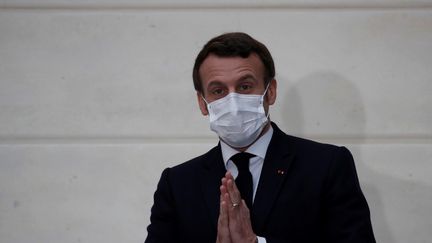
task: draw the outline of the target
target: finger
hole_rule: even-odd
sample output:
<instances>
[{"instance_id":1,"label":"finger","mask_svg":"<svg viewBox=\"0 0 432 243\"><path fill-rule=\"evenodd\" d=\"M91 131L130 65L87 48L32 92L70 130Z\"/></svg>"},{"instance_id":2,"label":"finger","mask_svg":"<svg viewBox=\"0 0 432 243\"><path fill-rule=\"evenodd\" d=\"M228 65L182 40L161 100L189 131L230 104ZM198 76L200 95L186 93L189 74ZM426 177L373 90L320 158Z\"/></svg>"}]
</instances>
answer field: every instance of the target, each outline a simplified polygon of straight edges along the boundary
<instances>
[{"instance_id":1,"label":"finger","mask_svg":"<svg viewBox=\"0 0 432 243\"><path fill-rule=\"evenodd\" d=\"M227 178L225 177L224 176L221 180L221 185L227 187Z\"/></svg>"},{"instance_id":2,"label":"finger","mask_svg":"<svg viewBox=\"0 0 432 243\"><path fill-rule=\"evenodd\" d=\"M228 179L227 182L227 191L231 198L233 203L234 203L240 204L242 197L241 199L241 195L239 191L240 190L238 190L234 180L232 179Z\"/></svg>"},{"instance_id":3,"label":"finger","mask_svg":"<svg viewBox=\"0 0 432 243\"><path fill-rule=\"evenodd\" d=\"M224 201L228 202L227 203L231 202L235 202L228 205L230 206L226 208L227 215L229 223L229 227L231 231L232 230L235 229L240 222L240 207L242 206L241 202L241 198L240 200L231 198L229 193L225 193L227 194L224 194ZM239 201L234 201L237 200Z\"/></svg>"},{"instance_id":4,"label":"finger","mask_svg":"<svg viewBox=\"0 0 432 243\"><path fill-rule=\"evenodd\" d=\"M218 226L223 228L220 229L224 229L224 227L228 226L228 219L227 208L227 204L223 199L220 204L220 212L218 222Z\"/></svg>"},{"instance_id":5,"label":"finger","mask_svg":"<svg viewBox=\"0 0 432 243\"><path fill-rule=\"evenodd\" d=\"M238 209L229 211L229 225L231 236L232 242L239 242L248 239L248 242L252 242L256 239L256 235L253 231L252 226L250 219L250 214L247 205L244 200L241 200L240 208L239 206Z\"/></svg>"},{"instance_id":6,"label":"finger","mask_svg":"<svg viewBox=\"0 0 432 243\"><path fill-rule=\"evenodd\" d=\"M241 200L240 214L242 218L242 220L250 222L250 211L245 201L246 200Z\"/></svg>"},{"instance_id":7,"label":"finger","mask_svg":"<svg viewBox=\"0 0 432 243\"><path fill-rule=\"evenodd\" d=\"M222 195L221 197L220 210L218 222L218 226L217 241L219 243L228 243L231 241L230 238L229 228L228 226L229 220L227 212L228 207L227 202L223 199Z\"/></svg>"},{"instance_id":8,"label":"finger","mask_svg":"<svg viewBox=\"0 0 432 243\"><path fill-rule=\"evenodd\" d=\"M225 177L227 180L230 179L234 180L234 178L231 173L230 171L227 171L225 175Z\"/></svg>"},{"instance_id":9,"label":"finger","mask_svg":"<svg viewBox=\"0 0 432 243\"><path fill-rule=\"evenodd\" d=\"M221 194L221 200L222 202L223 195L227 193L228 193L227 186L227 180L225 177L221 179L220 194L221 192L220 196Z\"/></svg>"},{"instance_id":10,"label":"finger","mask_svg":"<svg viewBox=\"0 0 432 243\"><path fill-rule=\"evenodd\" d=\"M235 180L234 179L230 172L228 172L230 171L226 172L225 176L221 179L221 184L227 187L228 187L228 183L227 185L229 179Z\"/></svg>"},{"instance_id":11,"label":"finger","mask_svg":"<svg viewBox=\"0 0 432 243\"><path fill-rule=\"evenodd\" d=\"M240 205L241 197L240 193L235 184L235 182L234 178L231 173L232 172L227 171L224 178L222 178L222 185L223 185L225 190L224 193L229 193L230 199L232 203L232 204L239 205Z\"/></svg>"},{"instance_id":12,"label":"finger","mask_svg":"<svg viewBox=\"0 0 432 243\"><path fill-rule=\"evenodd\" d=\"M226 173L224 178L226 179L227 187L230 186L227 184L231 182L229 181L233 182L232 186L234 187L231 189L236 190L238 190L236 185L235 183L235 179L230 172L228 172Z\"/></svg>"}]
</instances>

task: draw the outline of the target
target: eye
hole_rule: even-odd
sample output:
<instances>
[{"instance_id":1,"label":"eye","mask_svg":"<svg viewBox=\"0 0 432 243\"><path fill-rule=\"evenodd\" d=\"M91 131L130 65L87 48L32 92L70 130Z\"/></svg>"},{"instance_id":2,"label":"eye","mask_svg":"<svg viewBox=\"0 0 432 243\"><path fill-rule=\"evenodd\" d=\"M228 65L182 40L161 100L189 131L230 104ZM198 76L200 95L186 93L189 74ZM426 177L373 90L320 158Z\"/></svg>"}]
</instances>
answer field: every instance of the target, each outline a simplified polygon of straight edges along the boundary
<instances>
[{"instance_id":1,"label":"eye","mask_svg":"<svg viewBox=\"0 0 432 243\"><path fill-rule=\"evenodd\" d=\"M218 96L222 95L224 92L225 91L221 88L215 88L217 89L213 89L211 92L213 95Z\"/></svg>"},{"instance_id":2,"label":"eye","mask_svg":"<svg viewBox=\"0 0 432 243\"><path fill-rule=\"evenodd\" d=\"M242 84L238 87L239 91L244 91L242 92L247 91L251 89L252 89L252 85L248 84Z\"/></svg>"}]
</instances>

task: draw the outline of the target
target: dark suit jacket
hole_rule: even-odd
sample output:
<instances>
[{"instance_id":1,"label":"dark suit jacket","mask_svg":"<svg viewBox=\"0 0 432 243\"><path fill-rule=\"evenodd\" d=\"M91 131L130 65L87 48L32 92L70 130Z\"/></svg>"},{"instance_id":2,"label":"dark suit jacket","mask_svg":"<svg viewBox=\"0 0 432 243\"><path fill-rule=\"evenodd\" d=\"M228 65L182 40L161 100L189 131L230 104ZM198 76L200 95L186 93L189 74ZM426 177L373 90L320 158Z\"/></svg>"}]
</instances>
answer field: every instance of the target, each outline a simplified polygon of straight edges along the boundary
<instances>
[{"instance_id":1,"label":"dark suit jacket","mask_svg":"<svg viewBox=\"0 0 432 243\"><path fill-rule=\"evenodd\" d=\"M370 214L367 203L360 188L352 156L346 148L323 144L286 135L273 123L274 133L268 148L255 198L251 212L251 216L254 232L258 235L266 238L268 243L284 242L289 243L318 243L359 242L366 243L375 242L370 220ZM221 178L226 173L219 144L203 155L172 168L167 168L163 172L155 193L146 243L163 242L214 243L216 239Z\"/></svg>"}]
</instances>

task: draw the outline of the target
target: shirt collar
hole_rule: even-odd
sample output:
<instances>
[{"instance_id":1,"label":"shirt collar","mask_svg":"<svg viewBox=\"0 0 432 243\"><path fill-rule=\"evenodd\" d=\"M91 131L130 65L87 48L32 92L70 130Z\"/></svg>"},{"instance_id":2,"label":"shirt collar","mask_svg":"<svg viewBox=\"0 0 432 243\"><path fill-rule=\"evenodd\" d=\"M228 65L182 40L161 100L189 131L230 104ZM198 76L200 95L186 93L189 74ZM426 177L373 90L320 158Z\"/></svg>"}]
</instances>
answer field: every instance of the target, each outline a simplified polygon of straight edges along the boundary
<instances>
[{"instance_id":1,"label":"shirt collar","mask_svg":"<svg viewBox=\"0 0 432 243\"><path fill-rule=\"evenodd\" d=\"M269 126L269 129L257 140L245 151L258 157L259 157L264 160L266 153L268 147L273 134L273 130L272 126ZM221 147L224 164L226 165L231 157L236 154L240 152L239 151L231 147L224 142L225 141L220 140Z\"/></svg>"}]
</instances>

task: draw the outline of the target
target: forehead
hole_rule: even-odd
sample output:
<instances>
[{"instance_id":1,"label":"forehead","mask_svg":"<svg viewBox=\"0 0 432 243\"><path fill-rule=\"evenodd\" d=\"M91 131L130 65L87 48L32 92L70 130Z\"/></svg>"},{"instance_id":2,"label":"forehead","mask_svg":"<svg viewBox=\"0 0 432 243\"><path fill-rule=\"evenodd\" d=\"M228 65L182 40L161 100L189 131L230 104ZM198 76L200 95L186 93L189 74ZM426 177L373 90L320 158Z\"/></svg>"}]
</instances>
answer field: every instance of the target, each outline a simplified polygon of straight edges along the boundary
<instances>
[{"instance_id":1,"label":"forehead","mask_svg":"<svg viewBox=\"0 0 432 243\"><path fill-rule=\"evenodd\" d=\"M261 60L257 54L251 53L247 58L237 57L221 57L211 54L205 59L200 67L199 72L204 87L206 87L210 82L215 81L225 83L234 82L241 78L245 76L251 76L259 80L263 80L264 76L264 66Z\"/></svg>"}]
</instances>

